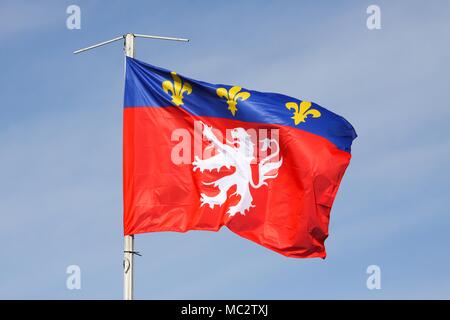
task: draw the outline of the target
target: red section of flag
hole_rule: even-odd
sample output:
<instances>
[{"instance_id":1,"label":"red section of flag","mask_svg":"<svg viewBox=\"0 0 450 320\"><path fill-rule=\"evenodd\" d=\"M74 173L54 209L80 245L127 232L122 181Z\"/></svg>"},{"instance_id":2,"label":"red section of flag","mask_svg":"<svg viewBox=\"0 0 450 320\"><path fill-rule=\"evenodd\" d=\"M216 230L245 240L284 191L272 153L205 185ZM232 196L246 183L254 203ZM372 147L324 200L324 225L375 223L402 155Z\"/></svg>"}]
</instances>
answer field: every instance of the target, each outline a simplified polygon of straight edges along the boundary
<instances>
[{"instance_id":1,"label":"red section of flag","mask_svg":"<svg viewBox=\"0 0 450 320\"><path fill-rule=\"evenodd\" d=\"M349 163L351 154L341 150L324 138L295 128L276 125L252 123L220 118L196 117L181 111L176 107L135 107L124 109L124 231L125 235L161 231L185 232L189 230L205 230L216 231L224 225L237 234L286 256L302 258L326 256L324 241L327 237L330 211L342 177ZM258 138L255 148L255 155L263 134L278 129L281 163L276 178L268 179L267 184L258 188L249 187L253 206L243 214L239 213L231 215L227 212L240 201L241 196L236 194L236 185L227 190L225 203L211 207L201 203L202 193L213 196L220 192L212 183L237 171L236 167L222 168L218 171L195 171L191 162L197 152L205 152L206 141L201 142L194 132L197 119L226 136L226 129L240 128L256 130ZM179 149L183 139L191 139L189 155ZM258 181L258 163L251 164L253 181ZM174 154L190 160L186 163L173 162Z\"/></svg>"}]
</instances>

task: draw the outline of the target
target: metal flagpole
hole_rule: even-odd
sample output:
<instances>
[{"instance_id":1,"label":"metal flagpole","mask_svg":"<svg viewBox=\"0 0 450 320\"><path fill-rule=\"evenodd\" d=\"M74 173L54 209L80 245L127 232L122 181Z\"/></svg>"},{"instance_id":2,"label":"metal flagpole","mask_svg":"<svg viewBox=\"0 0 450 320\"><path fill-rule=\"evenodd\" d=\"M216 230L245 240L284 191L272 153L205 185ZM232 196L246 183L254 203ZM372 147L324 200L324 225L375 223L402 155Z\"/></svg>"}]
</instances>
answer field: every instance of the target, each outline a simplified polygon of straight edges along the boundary
<instances>
[{"instance_id":1,"label":"metal flagpole","mask_svg":"<svg viewBox=\"0 0 450 320\"><path fill-rule=\"evenodd\" d=\"M124 286L124 300L133 300L133 286L134 278L133 280L134 266L134 261L133 257L134 251L134 235L126 235L124 238ZM125 41L124 45L125 55L129 57L134 58L134 34L125 34Z\"/></svg>"},{"instance_id":2,"label":"metal flagpole","mask_svg":"<svg viewBox=\"0 0 450 320\"><path fill-rule=\"evenodd\" d=\"M123 263L124 271L124 300L133 300L133 281L134 263L133 256L138 253L134 251L134 235L128 235L124 237L124 259ZM136 34L129 33L122 36L111 39L85 48L80 49L73 52L75 54L81 53L89 50L115 42L119 40L124 39L124 47L125 55L129 57L134 58L134 38L136 37L153 39L164 40L188 42L189 39L169 37L155 36L152 35Z\"/></svg>"}]
</instances>

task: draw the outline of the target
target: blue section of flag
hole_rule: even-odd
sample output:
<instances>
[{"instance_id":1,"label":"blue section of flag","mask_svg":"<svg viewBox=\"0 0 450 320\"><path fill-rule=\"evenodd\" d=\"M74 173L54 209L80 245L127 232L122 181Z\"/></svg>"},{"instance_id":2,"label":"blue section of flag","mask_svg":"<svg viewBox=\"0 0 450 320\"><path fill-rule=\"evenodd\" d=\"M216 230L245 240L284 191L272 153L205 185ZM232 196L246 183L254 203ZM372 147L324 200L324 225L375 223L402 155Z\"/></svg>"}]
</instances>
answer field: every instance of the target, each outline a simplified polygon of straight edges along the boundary
<instances>
[{"instance_id":1,"label":"blue section of flag","mask_svg":"<svg viewBox=\"0 0 450 320\"><path fill-rule=\"evenodd\" d=\"M342 117L312 102L311 108L320 111L320 118L307 118L305 122L300 122L297 126L292 118L293 111L286 108L286 103L293 102L300 104L301 100L277 93L266 93L242 88L240 92L250 92L250 99L237 101L237 111L234 116L228 108L227 99L217 96L217 88L224 88L228 90L233 86L220 84L212 84L178 75L182 81L190 84L192 90L191 94L184 93L182 100L183 104L179 107L196 116L214 117L232 119L241 121L273 124L292 127L322 136L337 146L339 149L350 152L352 142L357 136L355 131L351 124ZM162 82L167 81L174 82L170 71L143 62L132 58L126 57L126 73L124 107L166 107L173 106L171 92L167 93L163 90Z\"/></svg>"}]
</instances>

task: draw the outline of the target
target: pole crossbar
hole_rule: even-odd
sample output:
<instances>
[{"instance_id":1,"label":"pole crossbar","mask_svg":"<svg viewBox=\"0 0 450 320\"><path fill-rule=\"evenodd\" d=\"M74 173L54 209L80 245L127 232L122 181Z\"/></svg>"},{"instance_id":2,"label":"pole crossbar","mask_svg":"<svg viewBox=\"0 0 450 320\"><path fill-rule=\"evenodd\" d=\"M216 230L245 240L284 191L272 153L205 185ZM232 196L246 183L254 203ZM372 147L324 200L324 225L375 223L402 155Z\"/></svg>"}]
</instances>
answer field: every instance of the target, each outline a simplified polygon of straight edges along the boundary
<instances>
[{"instance_id":1,"label":"pole crossbar","mask_svg":"<svg viewBox=\"0 0 450 320\"><path fill-rule=\"evenodd\" d=\"M119 36L112 39L101 42L84 48L78 49L72 53L77 54L93 49L112 43L122 39L126 39L127 35L131 35L135 37L160 40L174 41L183 42L187 42L191 41L189 39L173 37L157 36L153 35L137 34L125 34L125 35Z\"/></svg>"},{"instance_id":2,"label":"pole crossbar","mask_svg":"<svg viewBox=\"0 0 450 320\"><path fill-rule=\"evenodd\" d=\"M72 53L76 54L84 52L98 47L103 46L116 41L120 40L124 38L124 36L120 36L109 40L92 45L75 51Z\"/></svg>"},{"instance_id":3,"label":"pole crossbar","mask_svg":"<svg viewBox=\"0 0 450 320\"><path fill-rule=\"evenodd\" d=\"M138 34L134 34L135 37L146 38L162 40L176 41L183 42L187 42L191 41L189 39L172 37L167 37L150 35Z\"/></svg>"}]
</instances>

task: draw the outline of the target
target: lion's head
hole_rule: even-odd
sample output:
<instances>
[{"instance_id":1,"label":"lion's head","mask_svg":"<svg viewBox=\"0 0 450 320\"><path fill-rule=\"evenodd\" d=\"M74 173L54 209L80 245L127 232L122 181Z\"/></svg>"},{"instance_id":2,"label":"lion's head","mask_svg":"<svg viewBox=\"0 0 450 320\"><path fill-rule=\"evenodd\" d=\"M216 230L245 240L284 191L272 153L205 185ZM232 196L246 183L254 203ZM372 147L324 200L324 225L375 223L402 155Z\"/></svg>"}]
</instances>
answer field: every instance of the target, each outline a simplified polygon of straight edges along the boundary
<instances>
[{"instance_id":1,"label":"lion's head","mask_svg":"<svg viewBox=\"0 0 450 320\"><path fill-rule=\"evenodd\" d=\"M254 147L254 143L252 142L251 137L247 132L245 129L238 127L239 128L234 128L231 132L232 142L241 150L245 149L246 153L244 153L248 156L253 156Z\"/></svg>"}]
</instances>

